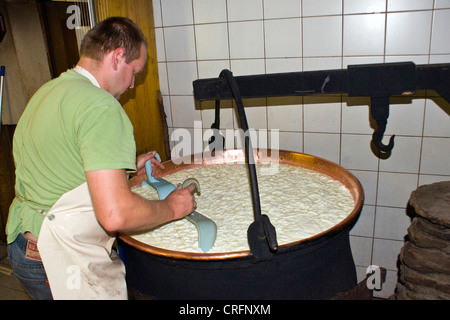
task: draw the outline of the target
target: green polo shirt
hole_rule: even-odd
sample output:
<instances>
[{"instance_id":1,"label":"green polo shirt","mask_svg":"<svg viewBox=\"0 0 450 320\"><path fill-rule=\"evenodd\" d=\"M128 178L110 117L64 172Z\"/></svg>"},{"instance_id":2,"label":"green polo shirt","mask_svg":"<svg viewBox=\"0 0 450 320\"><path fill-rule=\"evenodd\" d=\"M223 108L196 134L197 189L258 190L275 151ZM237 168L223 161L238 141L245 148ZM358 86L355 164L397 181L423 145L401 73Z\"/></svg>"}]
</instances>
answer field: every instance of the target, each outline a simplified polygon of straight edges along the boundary
<instances>
[{"instance_id":1,"label":"green polo shirt","mask_svg":"<svg viewBox=\"0 0 450 320\"><path fill-rule=\"evenodd\" d=\"M48 211L63 194L86 182L85 171L115 169L136 170L136 149L132 125L126 113L118 101L106 91L93 85L89 79L73 71L69 70L40 88L30 100L17 125L13 140L13 152L16 170L15 197L10 208L6 229L8 243L13 242L19 233L29 232L38 237L44 217L38 210Z\"/></svg>"}]
</instances>

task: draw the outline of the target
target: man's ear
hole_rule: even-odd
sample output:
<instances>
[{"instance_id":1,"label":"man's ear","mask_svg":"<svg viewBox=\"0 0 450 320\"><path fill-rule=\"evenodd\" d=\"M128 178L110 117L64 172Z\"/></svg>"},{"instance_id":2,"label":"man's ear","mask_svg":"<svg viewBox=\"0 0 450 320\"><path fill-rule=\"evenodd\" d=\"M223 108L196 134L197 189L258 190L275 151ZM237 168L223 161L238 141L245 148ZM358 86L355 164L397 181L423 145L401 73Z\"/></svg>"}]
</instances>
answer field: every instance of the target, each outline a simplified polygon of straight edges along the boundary
<instances>
[{"instance_id":1,"label":"man's ear","mask_svg":"<svg viewBox=\"0 0 450 320\"><path fill-rule=\"evenodd\" d=\"M120 63L125 62L125 52L124 48L121 48L121 47L114 50L111 59L112 57L112 64L114 71L117 71L118 67Z\"/></svg>"}]
</instances>

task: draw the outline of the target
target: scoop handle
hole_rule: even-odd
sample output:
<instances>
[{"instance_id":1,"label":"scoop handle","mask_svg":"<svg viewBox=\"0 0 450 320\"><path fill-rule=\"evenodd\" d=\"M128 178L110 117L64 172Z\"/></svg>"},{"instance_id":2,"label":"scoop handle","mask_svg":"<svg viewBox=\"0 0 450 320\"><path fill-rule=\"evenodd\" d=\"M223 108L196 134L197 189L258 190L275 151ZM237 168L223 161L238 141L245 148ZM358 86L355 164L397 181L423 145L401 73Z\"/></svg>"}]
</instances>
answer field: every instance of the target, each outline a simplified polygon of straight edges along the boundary
<instances>
[{"instance_id":1,"label":"scoop handle","mask_svg":"<svg viewBox=\"0 0 450 320\"><path fill-rule=\"evenodd\" d=\"M152 176L152 172L151 159L147 161L146 161L145 165L145 169L148 180L153 183L157 182L159 181ZM155 157L160 163L161 161L161 159L159 154L157 153L155 153Z\"/></svg>"}]
</instances>

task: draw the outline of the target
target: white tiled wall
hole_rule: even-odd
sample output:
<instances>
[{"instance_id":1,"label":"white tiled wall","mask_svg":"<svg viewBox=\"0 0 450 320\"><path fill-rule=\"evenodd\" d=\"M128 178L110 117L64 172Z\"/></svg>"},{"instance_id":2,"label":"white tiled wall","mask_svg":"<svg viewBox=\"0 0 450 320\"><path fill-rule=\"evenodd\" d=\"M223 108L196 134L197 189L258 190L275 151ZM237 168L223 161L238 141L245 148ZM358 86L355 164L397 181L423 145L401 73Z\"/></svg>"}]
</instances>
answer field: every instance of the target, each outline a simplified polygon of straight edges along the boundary
<instances>
[{"instance_id":1,"label":"white tiled wall","mask_svg":"<svg viewBox=\"0 0 450 320\"><path fill-rule=\"evenodd\" d=\"M411 61L417 64L450 63L450 0L153 0L155 20L160 83L170 129L181 128L193 130L195 121L202 121L204 130L208 129L214 119L213 104L194 104L192 81L201 78L217 77L222 69L227 68L237 75L333 69L341 69L353 64ZM390 158L381 160L374 155L369 146L372 130L369 120L369 107L363 103L349 103L340 97L314 97L256 99L244 102L250 129L280 129L280 148L308 153L328 159L341 165L354 173L364 186L366 198L361 217L351 233L351 244L360 279L364 277L366 268L373 263L388 269L388 278L382 290L376 293L379 297L388 297L393 293L397 279L397 261L410 221L405 209L411 192L420 185L450 179L450 108L441 98L396 99L391 108L386 137L396 133L396 145ZM230 103L221 112L221 128L239 128Z\"/></svg>"}]
</instances>

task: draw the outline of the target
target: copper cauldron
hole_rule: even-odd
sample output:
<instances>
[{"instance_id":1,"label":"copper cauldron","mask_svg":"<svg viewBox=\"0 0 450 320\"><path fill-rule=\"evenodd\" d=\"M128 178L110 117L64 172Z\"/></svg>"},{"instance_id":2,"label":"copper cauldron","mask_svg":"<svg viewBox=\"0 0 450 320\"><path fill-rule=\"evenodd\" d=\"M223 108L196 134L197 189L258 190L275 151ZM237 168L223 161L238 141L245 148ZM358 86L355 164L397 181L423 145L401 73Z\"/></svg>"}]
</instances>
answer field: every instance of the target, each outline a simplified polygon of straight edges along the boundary
<instances>
[{"instance_id":1,"label":"copper cauldron","mask_svg":"<svg viewBox=\"0 0 450 320\"><path fill-rule=\"evenodd\" d=\"M121 255L125 261L129 298L165 299L329 299L338 293L347 291L356 285L356 272L349 242L349 232L357 220L363 205L364 193L361 184L350 172L338 165L322 158L300 153L280 150L277 157L280 163L307 168L327 175L339 181L348 188L354 200L354 209L344 220L327 230L308 238L281 245L271 256L256 260L251 250L221 253L196 253L167 250L142 243L125 234L119 234L118 239ZM178 162L166 161L163 176L193 167L235 162L245 162L244 150L225 150L222 154L213 156L193 155ZM255 161L267 162L272 156L272 151L260 149L255 157Z\"/></svg>"}]
</instances>

